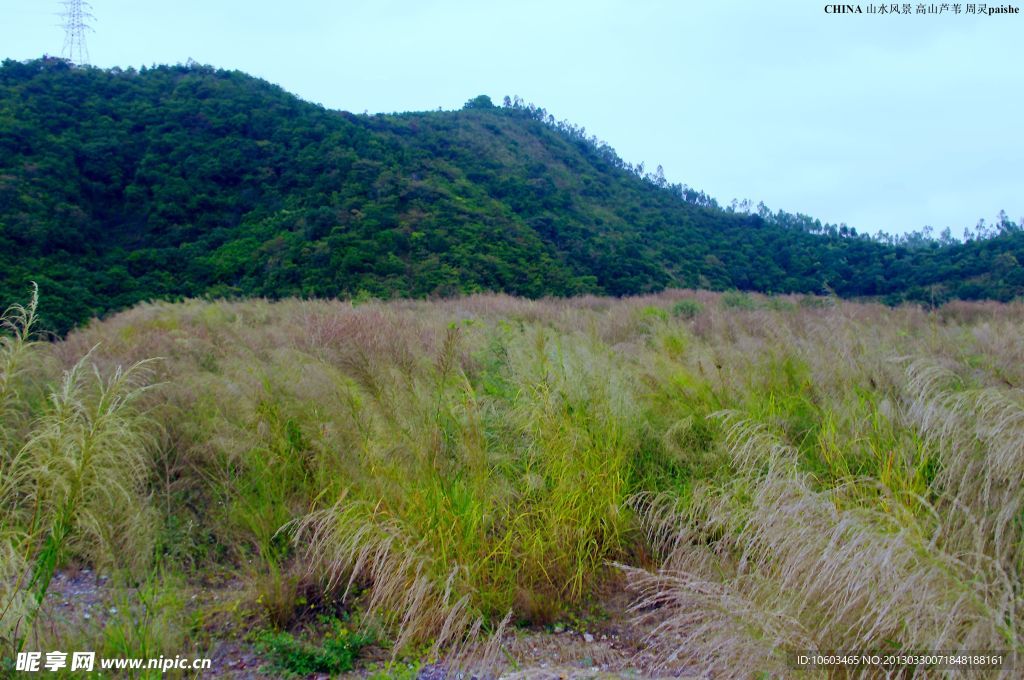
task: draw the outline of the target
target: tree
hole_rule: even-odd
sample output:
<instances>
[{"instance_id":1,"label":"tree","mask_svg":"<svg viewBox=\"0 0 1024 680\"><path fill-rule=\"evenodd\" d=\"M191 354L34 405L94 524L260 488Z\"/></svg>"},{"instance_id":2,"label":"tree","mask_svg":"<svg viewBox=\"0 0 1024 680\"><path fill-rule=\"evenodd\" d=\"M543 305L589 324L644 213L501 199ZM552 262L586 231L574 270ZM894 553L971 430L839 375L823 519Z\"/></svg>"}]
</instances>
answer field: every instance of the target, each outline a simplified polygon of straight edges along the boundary
<instances>
[{"instance_id":1,"label":"tree","mask_svg":"<svg viewBox=\"0 0 1024 680\"><path fill-rule=\"evenodd\" d=\"M495 108L493 103L489 96L482 94L468 101L467 101L463 108L466 109L491 109Z\"/></svg>"}]
</instances>

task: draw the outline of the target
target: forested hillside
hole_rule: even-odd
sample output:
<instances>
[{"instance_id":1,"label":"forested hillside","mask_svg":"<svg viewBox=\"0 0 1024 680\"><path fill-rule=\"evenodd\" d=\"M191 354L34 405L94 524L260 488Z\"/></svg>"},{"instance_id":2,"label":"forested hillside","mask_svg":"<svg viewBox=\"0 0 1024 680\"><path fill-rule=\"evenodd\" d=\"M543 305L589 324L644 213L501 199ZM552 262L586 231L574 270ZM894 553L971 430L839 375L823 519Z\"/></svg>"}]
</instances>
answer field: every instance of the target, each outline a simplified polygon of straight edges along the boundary
<instances>
[{"instance_id":1,"label":"forested hillside","mask_svg":"<svg viewBox=\"0 0 1024 680\"><path fill-rule=\"evenodd\" d=\"M138 71L74 68L61 60L5 61L0 69L0 300L22 299L32 279L45 291L44 322L59 333L89 318L148 299L190 296L429 296L491 290L532 297L586 293L621 295L677 287L836 294L933 303L955 297L1009 299L1024 293L1024 232L1005 219L994 236L965 243L888 244L783 212L751 214L723 209L702 193L670 184L622 161L610 147L518 100L496 108L485 96L471 100L463 110L363 116L326 110L243 73L193 66L166 66Z\"/></svg>"}]
</instances>

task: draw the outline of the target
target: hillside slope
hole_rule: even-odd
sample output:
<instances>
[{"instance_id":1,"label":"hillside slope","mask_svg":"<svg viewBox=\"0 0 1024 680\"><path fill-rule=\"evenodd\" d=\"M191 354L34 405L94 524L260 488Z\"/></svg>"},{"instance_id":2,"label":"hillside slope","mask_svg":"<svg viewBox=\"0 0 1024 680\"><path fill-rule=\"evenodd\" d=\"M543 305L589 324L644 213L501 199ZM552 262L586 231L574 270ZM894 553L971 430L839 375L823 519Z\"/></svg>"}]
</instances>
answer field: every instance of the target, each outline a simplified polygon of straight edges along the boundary
<instances>
[{"instance_id":1,"label":"hillside slope","mask_svg":"<svg viewBox=\"0 0 1024 680\"><path fill-rule=\"evenodd\" d=\"M325 110L245 74L189 65L125 71L76 68L54 59L22 63L6 60L0 70L0 300L20 299L31 279L45 290L47 325L61 332L91 317L147 299L189 296L431 296L492 289L531 297L585 293L620 295L676 287L885 296L888 301L991 297L1005 300L1024 293L1024 235L1012 223L996 238L961 245L908 249L849 235L808 233L808 222L783 213L761 217L722 210L705 197L643 177L606 146L528 106L492 107L481 97L461 111L366 116Z\"/></svg>"}]
</instances>

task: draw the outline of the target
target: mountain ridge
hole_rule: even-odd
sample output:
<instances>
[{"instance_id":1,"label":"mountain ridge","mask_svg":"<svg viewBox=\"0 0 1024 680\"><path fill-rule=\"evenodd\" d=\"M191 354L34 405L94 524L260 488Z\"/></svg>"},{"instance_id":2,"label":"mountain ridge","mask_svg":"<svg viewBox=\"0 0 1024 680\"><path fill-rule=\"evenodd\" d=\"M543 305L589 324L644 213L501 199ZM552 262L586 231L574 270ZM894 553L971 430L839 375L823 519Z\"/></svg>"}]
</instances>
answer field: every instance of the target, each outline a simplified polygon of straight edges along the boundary
<instances>
[{"instance_id":1,"label":"mountain ridge","mask_svg":"<svg viewBox=\"0 0 1024 680\"><path fill-rule=\"evenodd\" d=\"M77 68L55 58L25 62L3 61L0 75L0 297L20 300L30 279L39 282L49 303L43 314L56 332L143 300L203 296L437 296L492 290L530 297L585 294L626 295L680 287L881 297L888 302L939 302L956 297L1008 300L1024 294L1024 232L1005 219L999 235L962 244L887 244L784 212L752 214L722 209L706 195L623 162L609 146L517 99L499 108L481 95L458 111L363 115L328 110L240 72L193 65L134 70Z\"/></svg>"}]
</instances>

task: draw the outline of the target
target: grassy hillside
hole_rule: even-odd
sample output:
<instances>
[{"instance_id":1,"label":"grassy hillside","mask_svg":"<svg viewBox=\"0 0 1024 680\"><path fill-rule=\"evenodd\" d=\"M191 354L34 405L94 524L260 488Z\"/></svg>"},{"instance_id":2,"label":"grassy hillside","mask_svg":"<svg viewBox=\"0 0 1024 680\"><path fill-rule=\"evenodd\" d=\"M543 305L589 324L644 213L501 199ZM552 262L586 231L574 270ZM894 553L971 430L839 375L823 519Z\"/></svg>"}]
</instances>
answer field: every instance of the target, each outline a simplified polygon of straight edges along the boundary
<instances>
[{"instance_id":1,"label":"grassy hillside","mask_svg":"<svg viewBox=\"0 0 1024 680\"><path fill-rule=\"evenodd\" d=\"M77 638L105 654L205 653L246 639L267 662L307 670L332 659L347 668L372 636L387 655L445 659L488 639L507 645L537 626L599 627L586 613L615 607L609 593L629 588L644 673L712 670L727 678L786 674L787 652L798 649L1023 651L1024 503L1024 309L1020 304L952 303L934 311L802 298L670 291L646 297L532 301L495 294L455 300L352 304L323 301L149 303L73 332L63 342L28 345L26 310L11 312L0 355L0 553L3 650L61 648ZM73 631L60 625L78 604L47 617L52 577L87 568L111 576L125 603Z\"/></svg>"},{"instance_id":2,"label":"grassy hillside","mask_svg":"<svg viewBox=\"0 0 1024 680\"><path fill-rule=\"evenodd\" d=\"M523 296L644 293L671 287L836 294L939 303L952 297L1010 299L1024 292L1024 232L1006 220L998 237L959 245L880 243L805 217L783 213L741 214L722 210L708 197L624 163L611 148L529 106L492 107L486 97L472 100L463 111L368 116L328 111L242 73L189 65L125 71L76 68L54 59L5 63L0 68L0 299L17 299L33 279L46 290L42 324L61 333L86 320L145 300L203 296L423 297L492 290Z\"/></svg>"}]
</instances>

